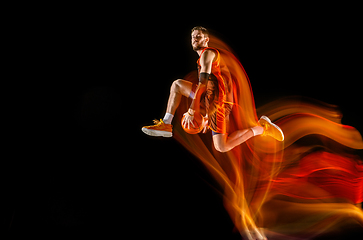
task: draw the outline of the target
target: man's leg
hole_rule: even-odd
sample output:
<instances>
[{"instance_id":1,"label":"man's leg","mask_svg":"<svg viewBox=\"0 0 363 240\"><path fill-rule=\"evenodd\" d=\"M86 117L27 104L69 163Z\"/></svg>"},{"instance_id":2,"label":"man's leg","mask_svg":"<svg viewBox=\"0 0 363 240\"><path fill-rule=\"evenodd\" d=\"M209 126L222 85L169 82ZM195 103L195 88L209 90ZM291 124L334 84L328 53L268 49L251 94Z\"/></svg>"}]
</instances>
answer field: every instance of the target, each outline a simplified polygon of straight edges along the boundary
<instances>
[{"instance_id":1,"label":"man's leg","mask_svg":"<svg viewBox=\"0 0 363 240\"><path fill-rule=\"evenodd\" d=\"M213 142L215 147L217 151L222 152L226 152L241 144L249 139L254 136L260 135L264 132L264 128L260 126L255 126L257 127L249 128L251 129L238 130L229 135L227 134L218 134L218 133L213 135Z\"/></svg>"},{"instance_id":2,"label":"man's leg","mask_svg":"<svg viewBox=\"0 0 363 240\"><path fill-rule=\"evenodd\" d=\"M238 130L229 135L227 134L213 134L213 139L214 145L217 150L221 152L226 152L241 144L251 138L251 137L260 135L264 136L268 136L272 137L278 141L284 141L284 135L282 130L267 117L266 116L262 116L259 121L259 125L251 128L242 130Z\"/></svg>"},{"instance_id":3,"label":"man's leg","mask_svg":"<svg viewBox=\"0 0 363 240\"><path fill-rule=\"evenodd\" d=\"M180 79L174 81L171 87L166 112L172 115L174 115L176 110L178 107L181 101L182 96L189 97L190 94L192 90L192 84L191 82Z\"/></svg>"},{"instance_id":4,"label":"man's leg","mask_svg":"<svg viewBox=\"0 0 363 240\"><path fill-rule=\"evenodd\" d=\"M191 82L180 79L174 81L171 87L167 107L166 113L162 121L154 120L155 125L147 126L143 126L142 131L146 134L152 136L172 137L172 127L171 123L175 112L179 105L181 101L181 96L189 97L191 93L193 84Z\"/></svg>"}]
</instances>

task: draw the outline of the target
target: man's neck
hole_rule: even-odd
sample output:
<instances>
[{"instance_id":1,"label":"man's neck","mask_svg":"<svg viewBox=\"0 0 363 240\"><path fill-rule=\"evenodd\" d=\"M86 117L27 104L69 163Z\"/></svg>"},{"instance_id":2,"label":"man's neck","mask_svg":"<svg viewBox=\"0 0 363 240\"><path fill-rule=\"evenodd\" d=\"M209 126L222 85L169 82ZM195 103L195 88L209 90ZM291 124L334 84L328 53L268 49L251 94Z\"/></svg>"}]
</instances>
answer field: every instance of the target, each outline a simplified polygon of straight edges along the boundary
<instances>
[{"instance_id":1,"label":"man's neck","mask_svg":"<svg viewBox=\"0 0 363 240\"><path fill-rule=\"evenodd\" d=\"M200 57L205 48L209 47L207 46L208 47L204 47L198 50L196 50L197 53Z\"/></svg>"}]
</instances>

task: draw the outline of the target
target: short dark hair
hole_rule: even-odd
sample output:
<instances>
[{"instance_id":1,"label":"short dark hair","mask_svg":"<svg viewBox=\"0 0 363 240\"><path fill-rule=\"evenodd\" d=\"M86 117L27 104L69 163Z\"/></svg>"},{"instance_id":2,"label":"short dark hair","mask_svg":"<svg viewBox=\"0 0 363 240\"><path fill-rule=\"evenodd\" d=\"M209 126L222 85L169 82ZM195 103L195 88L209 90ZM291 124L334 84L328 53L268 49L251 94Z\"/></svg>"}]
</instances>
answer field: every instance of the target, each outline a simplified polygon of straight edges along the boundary
<instances>
[{"instance_id":1,"label":"short dark hair","mask_svg":"<svg viewBox=\"0 0 363 240\"><path fill-rule=\"evenodd\" d=\"M204 35L209 36L209 31L205 28L201 26L197 26L193 28L192 28L191 32L196 31L194 30L199 30L203 32Z\"/></svg>"}]
</instances>

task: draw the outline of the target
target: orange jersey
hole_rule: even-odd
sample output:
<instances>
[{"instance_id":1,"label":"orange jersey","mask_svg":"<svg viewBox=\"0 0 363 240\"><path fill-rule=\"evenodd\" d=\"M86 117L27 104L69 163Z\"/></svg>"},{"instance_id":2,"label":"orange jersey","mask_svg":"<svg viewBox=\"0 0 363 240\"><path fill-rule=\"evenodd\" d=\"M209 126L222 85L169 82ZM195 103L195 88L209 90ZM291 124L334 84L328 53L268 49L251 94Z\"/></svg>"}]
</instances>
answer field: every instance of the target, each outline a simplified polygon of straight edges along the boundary
<instances>
[{"instance_id":1,"label":"orange jersey","mask_svg":"<svg viewBox=\"0 0 363 240\"><path fill-rule=\"evenodd\" d=\"M219 52L217 49L208 47L202 51L201 56L206 49L214 51L216 55L212 65L211 73L212 73L207 85L205 100L205 104L208 112L210 116L210 127L214 132L221 133L226 133L226 117L230 114L231 110L233 104L232 81L230 73ZM200 57L197 62L199 71L201 70Z\"/></svg>"},{"instance_id":2,"label":"orange jersey","mask_svg":"<svg viewBox=\"0 0 363 240\"><path fill-rule=\"evenodd\" d=\"M202 51L201 55L203 54L205 50L212 50L215 52L216 56L212 64L212 68L211 72L217 80L218 82L218 99L216 103L221 106L224 103L233 103L232 90L232 82L230 73L219 52L216 48L207 47ZM200 62L200 58L197 61L199 71L201 67Z\"/></svg>"}]
</instances>

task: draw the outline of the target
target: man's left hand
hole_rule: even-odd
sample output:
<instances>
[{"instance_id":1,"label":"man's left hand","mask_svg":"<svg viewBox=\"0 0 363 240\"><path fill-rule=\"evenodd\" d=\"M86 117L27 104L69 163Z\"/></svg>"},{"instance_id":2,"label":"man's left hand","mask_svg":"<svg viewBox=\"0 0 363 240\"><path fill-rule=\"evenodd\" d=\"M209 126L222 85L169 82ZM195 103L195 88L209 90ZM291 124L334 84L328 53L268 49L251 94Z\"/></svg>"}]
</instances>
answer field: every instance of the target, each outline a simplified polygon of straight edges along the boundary
<instances>
[{"instance_id":1,"label":"man's left hand","mask_svg":"<svg viewBox=\"0 0 363 240\"><path fill-rule=\"evenodd\" d=\"M184 128L188 127L186 128L190 129L190 126L196 127L195 126L193 122L194 118L194 114L195 112L194 110L189 108L188 112L187 112L183 114L184 118L182 124L184 127Z\"/></svg>"}]
</instances>

